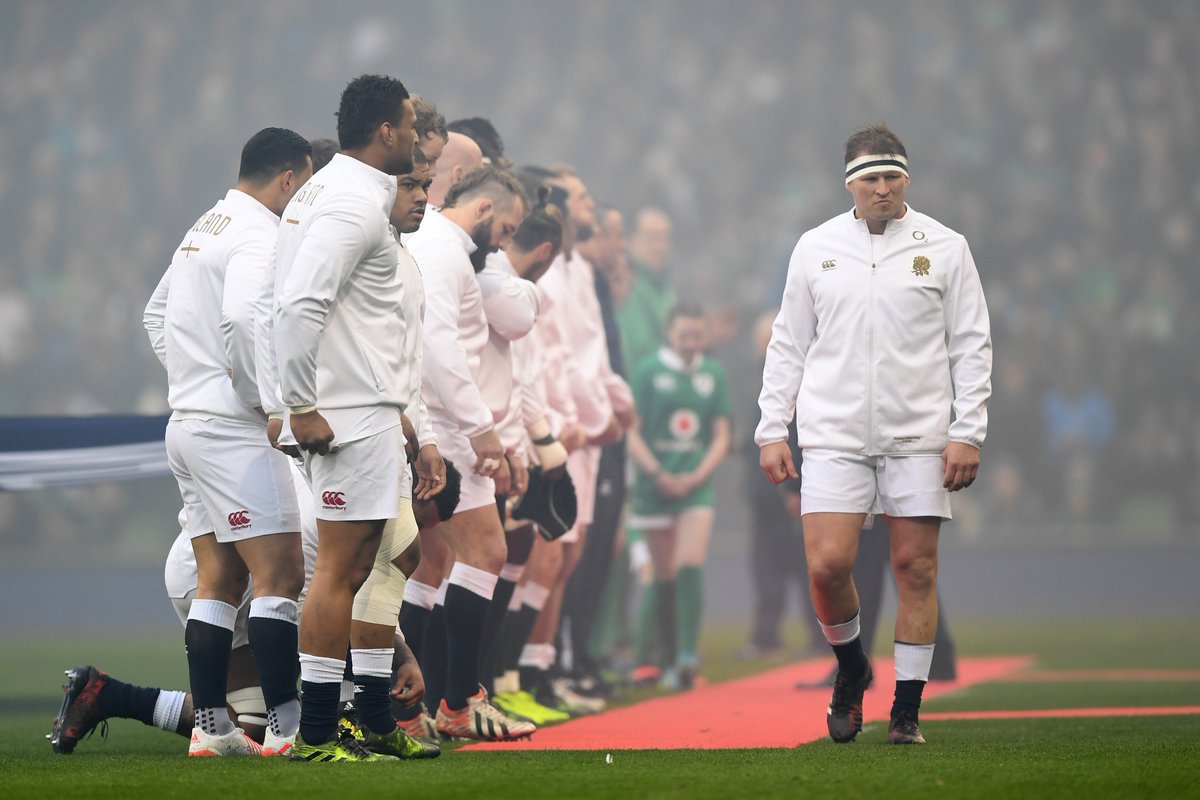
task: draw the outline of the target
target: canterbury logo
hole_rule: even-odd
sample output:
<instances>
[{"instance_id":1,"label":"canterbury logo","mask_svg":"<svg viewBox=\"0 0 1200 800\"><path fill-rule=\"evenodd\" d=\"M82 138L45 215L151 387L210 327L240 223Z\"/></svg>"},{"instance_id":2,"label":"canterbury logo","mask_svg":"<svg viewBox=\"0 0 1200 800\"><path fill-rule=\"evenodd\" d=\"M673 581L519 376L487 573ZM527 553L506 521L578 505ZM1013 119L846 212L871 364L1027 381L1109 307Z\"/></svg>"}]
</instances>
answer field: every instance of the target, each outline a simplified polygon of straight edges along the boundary
<instances>
[{"instance_id":1,"label":"canterbury logo","mask_svg":"<svg viewBox=\"0 0 1200 800\"><path fill-rule=\"evenodd\" d=\"M250 523L250 518L247 510L234 511L228 515L228 521L232 529L237 529L249 527Z\"/></svg>"},{"instance_id":2,"label":"canterbury logo","mask_svg":"<svg viewBox=\"0 0 1200 800\"><path fill-rule=\"evenodd\" d=\"M323 505L327 508L341 508L345 506L344 493L339 491L325 491L322 495L322 499Z\"/></svg>"}]
</instances>

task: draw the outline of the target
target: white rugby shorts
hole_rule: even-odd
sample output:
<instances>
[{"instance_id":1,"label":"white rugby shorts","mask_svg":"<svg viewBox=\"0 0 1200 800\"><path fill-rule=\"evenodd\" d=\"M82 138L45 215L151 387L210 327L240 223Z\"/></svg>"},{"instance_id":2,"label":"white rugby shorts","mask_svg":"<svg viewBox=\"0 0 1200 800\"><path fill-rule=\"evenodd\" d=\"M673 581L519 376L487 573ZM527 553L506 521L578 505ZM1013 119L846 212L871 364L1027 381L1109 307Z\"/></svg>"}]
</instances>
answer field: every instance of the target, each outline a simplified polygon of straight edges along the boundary
<instances>
[{"instance_id":1,"label":"white rugby shorts","mask_svg":"<svg viewBox=\"0 0 1200 800\"><path fill-rule=\"evenodd\" d=\"M949 491L943 488L944 472L940 454L896 456L865 456L845 451L822 449L804 449L801 469L801 514L826 512L882 514L895 517L938 517L944 520L952 519Z\"/></svg>"},{"instance_id":2,"label":"white rugby shorts","mask_svg":"<svg viewBox=\"0 0 1200 800\"><path fill-rule=\"evenodd\" d=\"M187 517L185 529L191 537L215 533L218 542L229 543L270 534L299 531L299 519L286 456L269 445L264 428L215 419L172 419L165 430L169 465L177 478Z\"/></svg>"},{"instance_id":3,"label":"white rugby shorts","mask_svg":"<svg viewBox=\"0 0 1200 800\"><path fill-rule=\"evenodd\" d=\"M386 520L395 516L401 497L401 482L407 474L403 432L399 425L376 434L339 445L337 451L322 455L307 452L303 453L305 473L311 488L316 519L332 521Z\"/></svg>"}]
</instances>

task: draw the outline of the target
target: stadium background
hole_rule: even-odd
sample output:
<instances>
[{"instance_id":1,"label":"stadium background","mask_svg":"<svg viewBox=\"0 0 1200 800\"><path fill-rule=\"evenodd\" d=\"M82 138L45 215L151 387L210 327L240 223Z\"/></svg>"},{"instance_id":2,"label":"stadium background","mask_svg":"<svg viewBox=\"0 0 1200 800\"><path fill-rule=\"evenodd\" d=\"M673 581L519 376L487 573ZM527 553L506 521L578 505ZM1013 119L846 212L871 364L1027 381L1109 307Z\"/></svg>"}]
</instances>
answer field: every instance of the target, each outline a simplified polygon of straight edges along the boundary
<instances>
[{"instance_id":1,"label":"stadium background","mask_svg":"<svg viewBox=\"0 0 1200 800\"><path fill-rule=\"evenodd\" d=\"M799 232L849 207L839 170L844 135L866 122L885 121L905 139L912 164L911 204L969 236L991 307L996 359L991 431L979 484L955 499L957 521L945 531L942 577L950 617L1200 615L1197 496L1200 454L1198 327L1197 221L1200 217L1199 7L1193 2L859 2L852 8L821 2L385 2L0 2L0 416L164 412L166 383L141 330L141 312L182 230L233 181L241 143L263 125L283 125L311 137L334 135L337 96L350 76L387 71L436 103L449 119L480 114L496 122L516 163L574 163L598 199L627 211L657 203L675 218L674 280L681 293L737 318L737 334L717 350L738 392L737 453L722 470L708 609L713 619L744 619L750 606L746 481L756 479L751 434L758 377L749 328L779 295L788 254ZM0 495L0 634L58 628L178 630L161 590L160 567L173 535L178 495L170 478Z\"/></svg>"}]
</instances>

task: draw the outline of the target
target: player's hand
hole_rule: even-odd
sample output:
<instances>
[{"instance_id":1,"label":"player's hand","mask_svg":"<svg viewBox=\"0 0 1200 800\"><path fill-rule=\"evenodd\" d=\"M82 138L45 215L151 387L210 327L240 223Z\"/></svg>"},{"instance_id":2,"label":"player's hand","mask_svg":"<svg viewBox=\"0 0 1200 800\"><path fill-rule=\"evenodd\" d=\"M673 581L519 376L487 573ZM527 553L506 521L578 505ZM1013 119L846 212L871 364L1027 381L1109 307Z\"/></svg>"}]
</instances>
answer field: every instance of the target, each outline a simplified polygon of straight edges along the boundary
<instances>
[{"instance_id":1,"label":"player's hand","mask_svg":"<svg viewBox=\"0 0 1200 800\"><path fill-rule=\"evenodd\" d=\"M788 478L798 478L799 476L794 464L790 446L786 440L765 445L760 448L760 468L769 480L774 484L779 484Z\"/></svg>"},{"instance_id":2,"label":"player's hand","mask_svg":"<svg viewBox=\"0 0 1200 800\"><path fill-rule=\"evenodd\" d=\"M390 692L390 696L406 707L411 707L422 699L425 693L425 686L422 673L415 659L410 659L402 663L395 671L395 679L393 687Z\"/></svg>"},{"instance_id":3,"label":"player's hand","mask_svg":"<svg viewBox=\"0 0 1200 800\"><path fill-rule=\"evenodd\" d=\"M283 429L283 420L279 418L268 419L267 428L267 437L269 442L272 447L280 451L293 458L299 458L301 453L295 445L280 445L278 441Z\"/></svg>"},{"instance_id":4,"label":"player's hand","mask_svg":"<svg viewBox=\"0 0 1200 800\"><path fill-rule=\"evenodd\" d=\"M495 494L498 496L509 496L511 489L511 468L510 463L507 457L502 455L500 459L500 465L493 475L492 475L495 487Z\"/></svg>"},{"instance_id":5,"label":"player's hand","mask_svg":"<svg viewBox=\"0 0 1200 800\"><path fill-rule=\"evenodd\" d=\"M334 433L325 418L318 411L314 410L301 414L294 414L290 416L290 424L293 435L296 439L300 449L320 455L324 455L330 453L330 445L334 439Z\"/></svg>"},{"instance_id":6,"label":"player's hand","mask_svg":"<svg viewBox=\"0 0 1200 800\"><path fill-rule=\"evenodd\" d=\"M429 444L419 449L414 463L414 467L418 480L417 485L414 490L414 499L427 500L439 494L446 485L446 470L445 463L436 445Z\"/></svg>"},{"instance_id":7,"label":"player's hand","mask_svg":"<svg viewBox=\"0 0 1200 800\"><path fill-rule=\"evenodd\" d=\"M471 447L477 458L473 471L477 474L489 477L494 477L504 459L505 453L504 448L494 428L470 438Z\"/></svg>"},{"instance_id":8,"label":"player's hand","mask_svg":"<svg viewBox=\"0 0 1200 800\"><path fill-rule=\"evenodd\" d=\"M509 463L512 475L511 479L510 496L519 496L524 495L528 488L529 472L524 457L517 456L509 459Z\"/></svg>"},{"instance_id":9,"label":"player's hand","mask_svg":"<svg viewBox=\"0 0 1200 800\"><path fill-rule=\"evenodd\" d=\"M942 454L942 460L944 468L944 488L951 492L957 491L968 487L974 482L978 472L980 461L980 450L971 445L960 442L951 442L944 450Z\"/></svg>"},{"instance_id":10,"label":"player's hand","mask_svg":"<svg viewBox=\"0 0 1200 800\"><path fill-rule=\"evenodd\" d=\"M624 433L624 429L615 414L610 416L608 423L604 431L597 436L589 438L587 442L588 445L602 447L616 442L620 440Z\"/></svg>"},{"instance_id":11,"label":"player's hand","mask_svg":"<svg viewBox=\"0 0 1200 800\"><path fill-rule=\"evenodd\" d=\"M586 443L586 438L581 428L577 425L573 425L564 428L558 440L563 444L569 454L583 447Z\"/></svg>"},{"instance_id":12,"label":"player's hand","mask_svg":"<svg viewBox=\"0 0 1200 800\"><path fill-rule=\"evenodd\" d=\"M658 474L654 479L655 486L660 495L669 500L676 500L681 499L687 495L686 487L680 476L663 471Z\"/></svg>"}]
</instances>

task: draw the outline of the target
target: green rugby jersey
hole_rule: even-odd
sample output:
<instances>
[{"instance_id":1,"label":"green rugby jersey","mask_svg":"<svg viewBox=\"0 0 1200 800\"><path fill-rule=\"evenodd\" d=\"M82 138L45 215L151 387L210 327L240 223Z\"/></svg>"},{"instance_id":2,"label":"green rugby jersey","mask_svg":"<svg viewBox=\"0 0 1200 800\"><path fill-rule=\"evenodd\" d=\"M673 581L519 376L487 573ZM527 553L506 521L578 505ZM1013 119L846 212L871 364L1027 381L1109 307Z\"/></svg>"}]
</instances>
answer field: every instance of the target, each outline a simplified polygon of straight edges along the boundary
<instances>
[{"instance_id":1,"label":"green rugby jersey","mask_svg":"<svg viewBox=\"0 0 1200 800\"><path fill-rule=\"evenodd\" d=\"M732 410L725 372L719 363L707 355L700 355L690 370L673 351L663 348L640 361L630 381L640 419L640 434L664 470L673 474L688 473L699 465L711 442L714 421L722 417L731 418ZM638 467L633 490L633 512L639 515L673 513L678 509L711 503L711 480L700 487L690 496L681 500L668 500L659 495L652 479Z\"/></svg>"}]
</instances>

